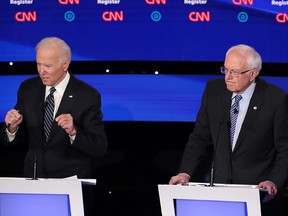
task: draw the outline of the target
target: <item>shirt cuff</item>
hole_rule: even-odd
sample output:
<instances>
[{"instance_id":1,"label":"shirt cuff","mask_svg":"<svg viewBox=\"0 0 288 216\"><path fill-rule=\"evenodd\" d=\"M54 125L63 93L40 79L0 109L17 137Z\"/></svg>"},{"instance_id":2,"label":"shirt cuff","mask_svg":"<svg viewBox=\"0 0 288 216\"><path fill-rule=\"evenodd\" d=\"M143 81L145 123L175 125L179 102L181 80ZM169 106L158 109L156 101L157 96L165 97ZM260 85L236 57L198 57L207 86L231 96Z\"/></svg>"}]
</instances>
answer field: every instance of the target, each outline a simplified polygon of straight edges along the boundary
<instances>
[{"instance_id":1,"label":"shirt cuff","mask_svg":"<svg viewBox=\"0 0 288 216\"><path fill-rule=\"evenodd\" d=\"M14 133L11 133L8 129L7 127L6 129L6 133L8 138L8 142L12 142L15 138L16 134L18 130L18 127Z\"/></svg>"},{"instance_id":2,"label":"shirt cuff","mask_svg":"<svg viewBox=\"0 0 288 216\"><path fill-rule=\"evenodd\" d=\"M70 142L72 145L76 137L76 135L72 136L69 135L70 141Z\"/></svg>"}]
</instances>

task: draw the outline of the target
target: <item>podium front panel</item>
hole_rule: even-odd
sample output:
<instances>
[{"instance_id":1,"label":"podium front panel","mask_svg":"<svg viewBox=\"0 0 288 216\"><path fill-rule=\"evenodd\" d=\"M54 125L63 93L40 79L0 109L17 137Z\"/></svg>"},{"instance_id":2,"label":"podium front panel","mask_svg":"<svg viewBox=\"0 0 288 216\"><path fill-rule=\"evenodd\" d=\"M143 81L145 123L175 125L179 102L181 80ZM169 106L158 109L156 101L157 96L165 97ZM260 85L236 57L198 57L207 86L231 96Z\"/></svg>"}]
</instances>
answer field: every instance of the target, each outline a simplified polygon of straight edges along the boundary
<instances>
[{"instance_id":1,"label":"podium front panel","mask_svg":"<svg viewBox=\"0 0 288 216\"><path fill-rule=\"evenodd\" d=\"M81 181L75 180L58 180L54 179L52 180L48 179L42 180L28 180L20 178L8 178L6 179L0 178L0 215L3 216L41 216L79 216L84 216L83 202Z\"/></svg>"},{"instance_id":2,"label":"podium front panel","mask_svg":"<svg viewBox=\"0 0 288 216\"><path fill-rule=\"evenodd\" d=\"M70 206L69 195L63 194L32 194L4 193L0 193L0 215L3 216L40 216L38 215L45 216L71 216L71 210Z\"/></svg>"},{"instance_id":3,"label":"podium front panel","mask_svg":"<svg viewBox=\"0 0 288 216\"><path fill-rule=\"evenodd\" d=\"M174 205L175 209L175 215L180 216L189 216L193 215L198 216L232 216L230 215L237 216L248 216L247 202L226 201L212 200L201 200L189 199L191 200L185 199L175 199Z\"/></svg>"},{"instance_id":4,"label":"podium front panel","mask_svg":"<svg viewBox=\"0 0 288 216\"><path fill-rule=\"evenodd\" d=\"M209 215L220 216L261 216L260 199L259 189L252 186L245 185L241 186L229 185L223 185L210 187L196 183L194 184L189 184L185 186L181 185L158 185L159 194L162 216L189 216L193 215L202 216L211 216Z\"/></svg>"}]
</instances>

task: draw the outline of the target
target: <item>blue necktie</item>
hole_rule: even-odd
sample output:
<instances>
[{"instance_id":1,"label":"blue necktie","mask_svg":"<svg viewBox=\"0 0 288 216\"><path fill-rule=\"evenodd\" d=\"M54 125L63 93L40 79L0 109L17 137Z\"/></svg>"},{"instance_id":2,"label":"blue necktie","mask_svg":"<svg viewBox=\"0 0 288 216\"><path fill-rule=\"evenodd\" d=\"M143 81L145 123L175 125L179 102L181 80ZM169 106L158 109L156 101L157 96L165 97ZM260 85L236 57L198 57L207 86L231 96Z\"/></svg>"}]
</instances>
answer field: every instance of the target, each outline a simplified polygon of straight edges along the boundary
<instances>
[{"instance_id":1,"label":"blue necktie","mask_svg":"<svg viewBox=\"0 0 288 216\"><path fill-rule=\"evenodd\" d=\"M231 124L230 133L230 143L232 147L232 151L233 149L233 144L235 129L238 115L239 111L239 102L242 98L242 96L240 95L236 95L234 98L234 102L232 106L231 105L230 114L230 120Z\"/></svg>"},{"instance_id":2,"label":"blue necktie","mask_svg":"<svg viewBox=\"0 0 288 216\"><path fill-rule=\"evenodd\" d=\"M54 98L53 94L56 90L55 87L51 87L50 90L50 92L46 99L44 109L44 132L46 141L48 141L51 129L52 124L54 119L53 114L54 116L54 106L55 106L54 102Z\"/></svg>"}]
</instances>

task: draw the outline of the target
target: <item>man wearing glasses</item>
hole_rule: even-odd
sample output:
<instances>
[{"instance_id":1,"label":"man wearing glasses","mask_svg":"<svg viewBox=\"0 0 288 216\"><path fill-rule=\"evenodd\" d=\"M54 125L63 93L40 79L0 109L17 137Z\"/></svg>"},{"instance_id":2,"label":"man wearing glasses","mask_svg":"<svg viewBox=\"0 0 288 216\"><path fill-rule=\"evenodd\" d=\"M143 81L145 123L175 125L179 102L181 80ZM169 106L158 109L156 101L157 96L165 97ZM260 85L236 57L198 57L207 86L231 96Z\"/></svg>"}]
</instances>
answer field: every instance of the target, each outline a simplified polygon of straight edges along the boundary
<instances>
[{"instance_id":1,"label":"man wearing glasses","mask_svg":"<svg viewBox=\"0 0 288 216\"><path fill-rule=\"evenodd\" d=\"M182 159L178 175L174 176L170 179L169 184L179 184L189 182L202 160L209 153L209 149L213 146L213 159L210 180L210 186L212 178L214 183L235 184L251 184L267 190L267 196L262 200L261 209L263 216L271 215L276 216L284 215L283 209L281 209L281 193L286 185L288 176L288 98L287 93L277 87L270 84L258 77L262 66L262 61L261 57L255 49L246 45L241 44L232 47L227 51L225 59L224 66L220 68L221 73L225 75L225 79L216 79L208 82L203 95L200 109L196 119L194 131L190 135Z\"/></svg>"}]
</instances>

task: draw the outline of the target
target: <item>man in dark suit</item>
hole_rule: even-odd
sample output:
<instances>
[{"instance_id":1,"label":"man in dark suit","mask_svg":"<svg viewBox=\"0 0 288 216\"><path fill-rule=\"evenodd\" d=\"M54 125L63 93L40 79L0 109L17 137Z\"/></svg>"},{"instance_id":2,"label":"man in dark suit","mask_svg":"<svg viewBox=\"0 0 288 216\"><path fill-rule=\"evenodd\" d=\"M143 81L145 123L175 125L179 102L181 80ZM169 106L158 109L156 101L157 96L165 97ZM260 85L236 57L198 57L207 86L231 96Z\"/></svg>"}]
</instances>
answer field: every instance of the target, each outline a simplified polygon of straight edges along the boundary
<instances>
[{"instance_id":1,"label":"man in dark suit","mask_svg":"<svg viewBox=\"0 0 288 216\"><path fill-rule=\"evenodd\" d=\"M102 120L101 103L101 97L99 92L89 85L78 79L68 72L69 65L71 61L71 52L70 48L62 39L54 37L48 37L40 41L36 47L36 59L39 76L27 80L22 83L19 88L17 98L17 102L14 108L8 112L5 118L5 123L0 135L1 140L4 144L12 146L23 142L22 141L27 140L29 146L25 159L24 176L31 178L34 174L34 163L37 162L37 177L52 178L63 178L76 175L79 178L92 178L91 158L106 154L108 144ZM49 131L49 138L44 137L44 127L44 113L48 105L47 97L51 87L55 87L54 98L54 111L52 113L54 120Z\"/></svg>"},{"instance_id":2,"label":"man in dark suit","mask_svg":"<svg viewBox=\"0 0 288 216\"><path fill-rule=\"evenodd\" d=\"M230 48L226 54L224 65L220 71L225 75L225 79L220 79L212 80L208 82L203 95L200 109L196 119L194 131L190 135L183 156L178 175L174 176L170 179L169 184L188 183L201 161L206 155L212 145L214 150L213 156L214 162L214 179L215 183L241 184L252 184L268 190L262 209L262 215L275 215L279 216L283 213L278 205L279 203L280 192L287 183L288 171L288 96L283 90L266 82L262 79L257 77L262 67L262 61L260 55L251 47L242 44ZM230 108L234 102L236 94L242 97L230 115ZM238 115L236 122L230 119L234 113ZM234 135L231 135L232 124L236 125Z\"/></svg>"}]
</instances>

